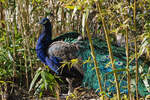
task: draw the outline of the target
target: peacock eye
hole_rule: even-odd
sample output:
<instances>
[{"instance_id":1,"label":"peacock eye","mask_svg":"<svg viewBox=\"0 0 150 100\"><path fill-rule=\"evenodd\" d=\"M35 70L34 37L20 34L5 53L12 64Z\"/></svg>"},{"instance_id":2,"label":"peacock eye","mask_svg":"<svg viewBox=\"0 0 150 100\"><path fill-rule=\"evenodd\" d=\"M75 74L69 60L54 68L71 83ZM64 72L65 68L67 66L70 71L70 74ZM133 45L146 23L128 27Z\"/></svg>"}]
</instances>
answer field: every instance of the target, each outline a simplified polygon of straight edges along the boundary
<instances>
[{"instance_id":1,"label":"peacock eye","mask_svg":"<svg viewBox=\"0 0 150 100\"><path fill-rule=\"evenodd\" d=\"M104 57L109 58L108 54L107 56Z\"/></svg>"},{"instance_id":2,"label":"peacock eye","mask_svg":"<svg viewBox=\"0 0 150 100\"><path fill-rule=\"evenodd\" d=\"M109 55L104 55L101 59L101 61L105 61L109 60Z\"/></svg>"},{"instance_id":3,"label":"peacock eye","mask_svg":"<svg viewBox=\"0 0 150 100\"><path fill-rule=\"evenodd\" d=\"M123 62L117 61L116 64L120 66L124 65L123 64Z\"/></svg>"},{"instance_id":4,"label":"peacock eye","mask_svg":"<svg viewBox=\"0 0 150 100\"><path fill-rule=\"evenodd\" d=\"M105 59L109 60L110 58L108 54L107 56L106 54Z\"/></svg>"},{"instance_id":5,"label":"peacock eye","mask_svg":"<svg viewBox=\"0 0 150 100\"><path fill-rule=\"evenodd\" d=\"M46 24L47 22L47 20L45 20L44 19L43 24Z\"/></svg>"}]
</instances>

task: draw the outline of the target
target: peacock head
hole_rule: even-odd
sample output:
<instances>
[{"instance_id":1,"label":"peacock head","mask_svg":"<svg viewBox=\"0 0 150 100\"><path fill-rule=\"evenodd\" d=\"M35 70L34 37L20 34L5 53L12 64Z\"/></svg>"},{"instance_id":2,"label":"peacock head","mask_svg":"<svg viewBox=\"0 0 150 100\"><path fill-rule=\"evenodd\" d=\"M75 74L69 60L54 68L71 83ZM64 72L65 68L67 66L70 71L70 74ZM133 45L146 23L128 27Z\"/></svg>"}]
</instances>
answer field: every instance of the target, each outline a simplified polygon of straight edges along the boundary
<instances>
[{"instance_id":1,"label":"peacock head","mask_svg":"<svg viewBox=\"0 0 150 100\"><path fill-rule=\"evenodd\" d=\"M45 25L43 26L50 24L50 20L48 18L44 18L38 23L43 25Z\"/></svg>"}]
</instances>

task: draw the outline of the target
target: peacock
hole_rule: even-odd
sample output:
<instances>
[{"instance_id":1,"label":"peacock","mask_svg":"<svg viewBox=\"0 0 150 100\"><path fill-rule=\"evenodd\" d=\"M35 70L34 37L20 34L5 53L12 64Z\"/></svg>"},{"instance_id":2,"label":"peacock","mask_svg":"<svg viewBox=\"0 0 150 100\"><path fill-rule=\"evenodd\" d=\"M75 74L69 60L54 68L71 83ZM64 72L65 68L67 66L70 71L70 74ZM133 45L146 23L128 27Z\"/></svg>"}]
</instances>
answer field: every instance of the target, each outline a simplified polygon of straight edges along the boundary
<instances>
[{"instance_id":1,"label":"peacock","mask_svg":"<svg viewBox=\"0 0 150 100\"><path fill-rule=\"evenodd\" d=\"M39 37L38 40L36 47L37 57L54 72L58 75L65 77L69 84L69 91L71 92L73 91L72 84L73 80L79 80L75 82L81 82L81 86L83 87L87 87L90 89L94 89L98 93L100 92L93 61L91 56L91 52L88 39L86 38L82 38L82 36L76 32L69 32L61 35L53 39L52 38L52 26L50 20L47 18L43 18L39 23L43 25L43 29L42 32ZM110 62L109 52L108 51L107 44L104 40L97 38L93 38L92 41L93 41L93 45L95 50L96 58L100 72L102 85L105 92L108 96L114 96L112 95L117 93L116 92L115 83L113 74L111 72L113 71ZM143 60L139 58L138 64L139 62L139 88L138 86L140 96L145 96L149 94L150 92L150 77L147 75L150 71L148 64L143 64ZM126 65L126 59L125 48L112 44L112 50L114 55L115 61L115 65L118 70L125 69ZM119 71L121 72L117 72L119 80L121 94L126 94L128 93L127 86L127 76L125 71ZM135 69L134 58L130 63L129 69L130 67L131 81L131 87L132 93L135 93ZM70 68L68 64L67 64L63 67L62 68L63 63L61 62L66 62L71 60L73 59L78 59L78 63L73 64Z\"/></svg>"}]
</instances>

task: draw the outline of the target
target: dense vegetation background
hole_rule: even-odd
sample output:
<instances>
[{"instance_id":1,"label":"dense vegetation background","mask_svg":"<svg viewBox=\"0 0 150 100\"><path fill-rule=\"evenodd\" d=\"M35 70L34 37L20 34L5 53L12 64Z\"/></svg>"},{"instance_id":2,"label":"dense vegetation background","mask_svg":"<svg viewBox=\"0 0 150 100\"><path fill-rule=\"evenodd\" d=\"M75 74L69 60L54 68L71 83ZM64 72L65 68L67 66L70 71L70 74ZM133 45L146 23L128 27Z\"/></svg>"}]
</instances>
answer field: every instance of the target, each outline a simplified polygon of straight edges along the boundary
<instances>
[{"instance_id":1,"label":"dense vegetation background","mask_svg":"<svg viewBox=\"0 0 150 100\"><path fill-rule=\"evenodd\" d=\"M96 36L101 38L108 34L110 42L113 42L121 46L126 47L127 53L131 50L135 51L135 54L127 55L127 59L129 57L136 58L135 64L140 56L145 57L145 62L150 59L150 0L102 0L98 1L94 0L0 0L0 84L0 88L2 95L3 93L12 94L12 93L16 94L15 89L17 90L24 91L27 95L29 88L30 84L32 80L37 81L34 77L35 75L39 76L39 75L43 76L46 74L51 75L51 80L54 80L54 76L43 71L46 67L37 59L35 49L36 42L39 35L41 31L41 26L38 25L39 20L44 17L48 17L51 21L53 25L53 36L55 37L62 33L70 31L77 31L83 35L87 32L86 26L88 23L88 28L92 36ZM37 86L43 87L42 91L44 91L46 82L42 84ZM55 82L48 86L52 90L58 90L52 88ZM41 95L44 92L37 92ZM47 83L51 83L48 80ZM31 85L30 89L33 87ZM130 59L126 60L129 61Z\"/></svg>"}]
</instances>

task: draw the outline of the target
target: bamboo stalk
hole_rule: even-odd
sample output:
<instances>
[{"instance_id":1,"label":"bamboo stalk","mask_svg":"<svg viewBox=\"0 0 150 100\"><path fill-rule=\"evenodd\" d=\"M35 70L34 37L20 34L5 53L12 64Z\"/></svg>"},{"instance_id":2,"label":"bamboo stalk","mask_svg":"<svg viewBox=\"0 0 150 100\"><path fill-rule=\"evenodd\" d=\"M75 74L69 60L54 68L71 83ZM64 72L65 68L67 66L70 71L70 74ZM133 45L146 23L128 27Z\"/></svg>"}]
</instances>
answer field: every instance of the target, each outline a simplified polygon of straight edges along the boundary
<instances>
[{"instance_id":1,"label":"bamboo stalk","mask_svg":"<svg viewBox=\"0 0 150 100\"><path fill-rule=\"evenodd\" d=\"M24 53L24 57L25 63L24 61L25 67L26 79L26 86L28 89L29 85L28 72L27 59L27 49L25 45L24 44L24 49L25 49Z\"/></svg>"},{"instance_id":2,"label":"bamboo stalk","mask_svg":"<svg viewBox=\"0 0 150 100\"><path fill-rule=\"evenodd\" d=\"M58 29L59 30L58 22L56 21L58 21L58 17L55 17L55 33L59 34L57 33L59 33ZM54 9L57 9L53 12L55 12L55 16L59 15L58 14L59 7L57 6L55 6L54 2L56 1L53 1Z\"/></svg>"},{"instance_id":3,"label":"bamboo stalk","mask_svg":"<svg viewBox=\"0 0 150 100\"><path fill-rule=\"evenodd\" d=\"M91 54L94 62L96 73L96 74L98 81L100 90L102 93L103 90L101 82L101 78L99 70L97 61L96 60L96 56L94 50L93 44L90 32L88 27L88 23L86 21L86 25L85 23L86 27L87 34L89 41L91 50ZM102 99L104 100L104 98Z\"/></svg>"},{"instance_id":4,"label":"bamboo stalk","mask_svg":"<svg viewBox=\"0 0 150 100\"><path fill-rule=\"evenodd\" d=\"M65 17L64 12L65 14L64 9L62 6L61 11L62 9L61 16L61 32L64 33L65 31Z\"/></svg>"},{"instance_id":5,"label":"bamboo stalk","mask_svg":"<svg viewBox=\"0 0 150 100\"><path fill-rule=\"evenodd\" d=\"M25 17L23 19L24 28L23 26L24 30L24 33L23 38L25 39L24 44L25 48L25 52L26 58L25 65L26 79L27 80L26 83L27 89L29 87L29 83L28 70L28 63L27 65L28 61L28 56L27 58L28 54L28 46L27 33L29 36L28 31L28 23L29 25L28 20L28 14L27 16L28 10L28 5L27 4L28 0L24 3L26 3L26 12L24 9L23 12L25 13ZM23 14L23 13L22 12L22 14Z\"/></svg>"},{"instance_id":6,"label":"bamboo stalk","mask_svg":"<svg viewBox=\"0 0 150 100\"><path fill-rule=\"evenodd\" d=\"M29 86L28 72L28 67L27 64L28 62L27 55L28 57L27 50L28 52L27 48L27 44L29 44L25 41L27 40L25 34L26 36L26 34L25 30L26 32L25 28L26 24L25 17L27 17L23 14L25 14L24 8L22 8L23 6L23 2L19 2L19 0L18 0L19 8L20 15L20 20L22 24L21 25L21 31L22 35L21 33L23 39L26 39L23 41L24 53L24 62L25 70L26 84L27 89ZM24 15L24 17L21 17L22 16Z\"/></svg>"},{"instance_id":7,"label":"bamboo stalk","mask_svg":"<svg viewBox=\"0 0 150 100\"><path fill-rule=\"evenodd\" d=\"M113 55L111 46L109 37L107 28L106 27L105 21L102 14L100 1L99 1L97 2L96 3L97 7L101 17L104 30L106 39L109 52L111 62L112 66L112 69L115 70L116 68L115 67ZM117 94L117 96L118 100L121 100L120 91L120 86L119 85L117 73L115 71L114 75L116 84Z\"/></svg>"},{"instance_id":8,"label":"bamboo stalk","mask_svg":"<svg viewBox=\"0 0 150 100\"><path fill-rule=\"evenodd\" d=\"M26 35L25 38L27 47L27 51L29 56L28 56L30 64L31 74L31 79L33 79L33 72L32 61L31 56L30 47L29 42L30 44L29 38L28 40L27 36L30 36L29 33L30 27L29 29L30 25L29 27L29 20L30 22L29 17L30 17L29 10L29 0L26 0L26 15L27 13L26 18L26 25L25 29L26 27L25 31ZM27 35L27 34L28 34L29 35Z\"/></svg>"},{"instance_id":9,"label":"bamboo stalk","mask_svg":"<svg viewBox=\"0 0 150 100\"><path fill-rule=\"evenodd\" d=\"M131 79L130 75L129 62L129 46L128 39L129 41L128 36L128 25L126 28L125 40L126 44L125 46L126 48L126 61L127 75L128 89L128 100L132 100L131 95L131 87L130 83ZM128 5L130 5L130 4L127 0ZM127 18L127 16L124 17ZM127 13L127 12L126 11L126 13Z\"/></svg>"},{"instance_id":10,"label":"bamboo stalk","mask_svg":"<svg viewBox=\"0 0 150 100\"><path fill-rule=\"evenodd\" d=\"M136 70L136 100L138 100L138 59L137 50L137 46L136 37L134 41L135 47L135 58Z\"/></svg>"},{"instance_id":11,"label":"bamboo stalk","mask_svg":"<svg viewBox=\"0 0 150 100\"><path fill-rule=\"evenodd\" d=\"M137 48L137 44L136 31L136 0L134 0L134 6L133 10L134 14L134 26L135 38L134 42L135 46L135 57L136 71L136 100L138 100L139 99L138 94L138 61Z\"/></svg>"},{"instance_id":12,"label":"bamboo stalk","mask_svg":"<svg viewBox=\"0 0 150 100\"><path fill-rule=\"evenodd\" d=\"M59 84L56 83L56 88L55 86L56 94L56 99L59 100L60 100L60 88Z\"/></svg>"},{"instance_id":13,"label":"bamboo stalk","mask_svg":"<svg viewBox=\"0 0 150 100\"><path fill-rule=\"evenodd\" d=\"M19 33L18 32L17 29L16 16L16 11L14 9L14 14L13 18L14 22L14 32L12 33L12 37L13 51L13 58L15 62L16 56L16 44L15 40L16 42L15 38L15 34ZM14 61L13 66L13 76L15 79L16 75L16 65ZM14 7L16 4L15 0L14 1ZM15 80L14 78L13 80Z\"/></svg>"},{"instance_id":14,"label":"bamboo stalk","mask_svg":"<svg viewBox=\"0 0 150 100\"><path fill-rule=\"evenodd\" d=\"M126 63L127 73L128 88L128 99L131 100L131 93L130 80L131 78L130 77L129 64L129 52L128 39L128 26L126 29L126 36L125 34L126 42L126 56L127 60L126 58L127 65Z\"/></svg>"}]
</instances>

